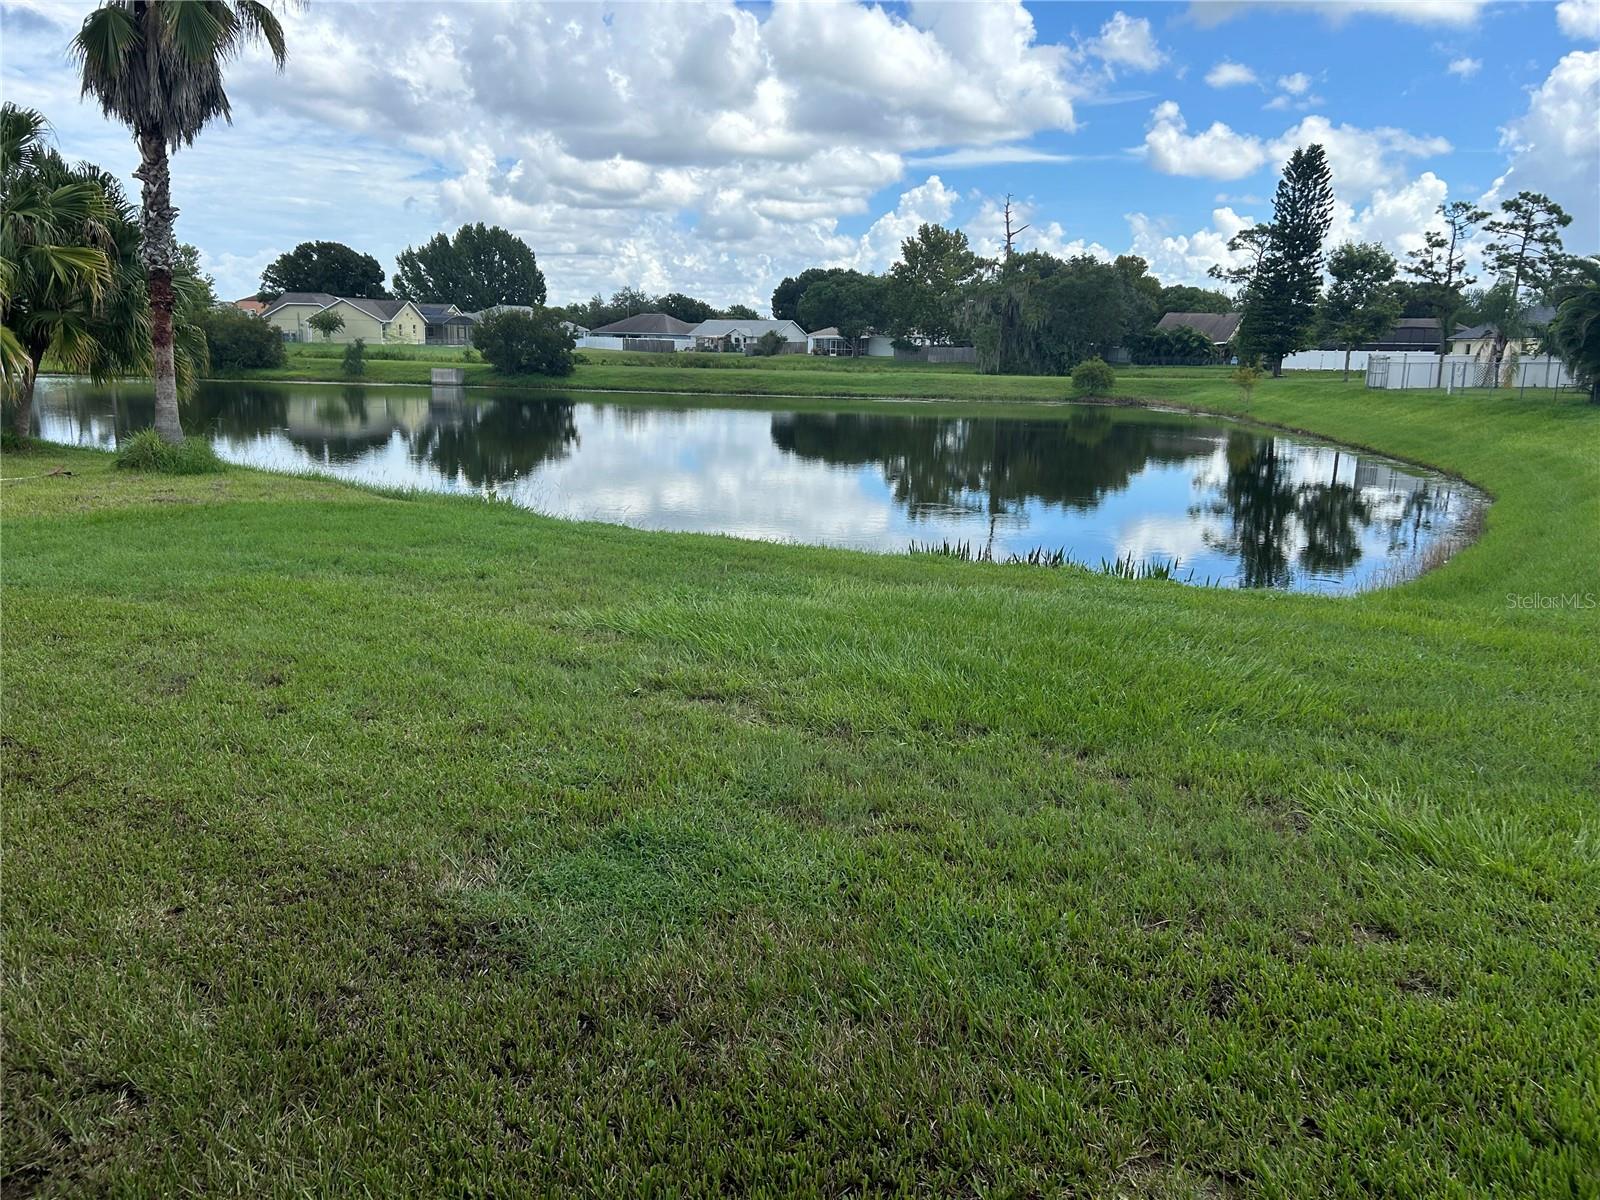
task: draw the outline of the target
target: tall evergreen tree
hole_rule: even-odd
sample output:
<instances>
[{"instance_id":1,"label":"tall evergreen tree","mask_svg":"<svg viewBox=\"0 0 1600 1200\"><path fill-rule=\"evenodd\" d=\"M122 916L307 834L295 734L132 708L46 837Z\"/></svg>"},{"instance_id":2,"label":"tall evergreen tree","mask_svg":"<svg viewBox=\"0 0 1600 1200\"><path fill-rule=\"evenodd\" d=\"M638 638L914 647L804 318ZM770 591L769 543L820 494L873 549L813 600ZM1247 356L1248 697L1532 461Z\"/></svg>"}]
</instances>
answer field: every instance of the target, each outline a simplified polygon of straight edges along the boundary
<instances>
[{"instance_id":1,"label":"tall evergreen tree","mask_svg":"<svg viewBox=\"0 0 1600 1200\"><path fill-rule=\"evenodd\" d=\"M1424 245L1408 252L1404 272L1420 282L1420 298L1430 314L1438 319L1440 328L1439 353L1444 353L1457 316L1463 304L1462 289L1472 286L1477 280L1465 271L1465 246L1473 231L1489 214L1466 201L1453 201L1440 205L1437 211L1444 225L1444 230L1426 230Z\"/></svg>"},{"instance_id":2,"label":"tall evergreen tree","mask_svg":"<svg viewBox=\"0 0 1600 1200\"><path fill-rule=\"evenodd\" d=\"M1271 362L1273 376L1281 376L1283 356L1305 346L1315 325L1323 260L1322 246L1331 224L1333 201L1331 176L1322 146L1314 144L1293 152L1275 193L1273 219L1260 265L1244 294L1244 311L1238 335L1241 352L1248 357L1259 356Z\"/></svg>"}]
</instances>

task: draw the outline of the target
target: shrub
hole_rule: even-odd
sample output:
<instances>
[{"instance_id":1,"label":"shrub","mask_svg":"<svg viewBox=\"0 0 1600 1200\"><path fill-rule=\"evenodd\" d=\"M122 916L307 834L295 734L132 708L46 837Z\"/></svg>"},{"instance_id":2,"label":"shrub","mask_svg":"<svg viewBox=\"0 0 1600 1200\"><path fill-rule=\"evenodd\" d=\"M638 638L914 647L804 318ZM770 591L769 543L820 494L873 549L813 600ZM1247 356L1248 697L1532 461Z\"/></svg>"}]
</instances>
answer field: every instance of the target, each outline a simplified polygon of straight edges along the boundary
<instances>
[{"instance_id":1,"label":"shrub","mask_svg":"<svg viewBox=\"0 0 1600 1200\"><path fill-rule=\"evenodd\" d=\"M548 309L536 309L531 313L509 310L494 313L474 329L474 345L497 372L507 375L533 374L559 376L570 374L573 369L574 338L561 323L559 316Z\"/></svg>"},{"instance_id":2,"label":"shrub","mask_svg":"<svg viewBox=\"0 0 1600 1200\"><path fill-rule=\"evenodd\" d=\"M1115 386L1115 374L1111 367L1098 356L1084 361L1072 370L1073 389L1083 394L1095 396L1108 396Z\"/></svg>"},{"instance_id":3,"label":"shrub","mask_svg":"<svg viewBox=\"0 0 1600 1200\"><path fill-rule=\"evenodd\" d=\"M1256 361L1240 362L1229 378L1240 390L1241 398L1245 406L1249 404L1255 387L1263 375L1263 371Z\"/></svg>"},{"instance_id":4,"label":"shrub","mask_svg":"<svg viewBox=\"0 0 1600 1200\"><path fill-rule=\"evenodd\" d=\"M209 442L198 438L189 438L175 445L164 442L152 428L134 433L123 442L116 453L115 464L120 469L167 474L186 475L220 472L227 466L216 454Z\"/></svg>"},{"instance_id":5,"label":"shrub","mask_svg":"<svg viewBox=\"0 0 1600 1200\"><path fill-rule=\"evenodd\" d=\"M757 340L756 351L758 355L771 357L781 354L785 344L784 336L775 330L768 330Z\"/></svg>"},{"instance_id":6,"label":"shrub","mask_svg":"<svg viewBox=\"0 0 1600 1200\"><path fill-rule=\"evenodd\" d=\"M219 372L282 366L286 360L285 349L280 331L268 322L230 307L208 309L199 322L206 336L212 370Z\"/></svg>"},{"instance_id":7,"label":"shrub","mask_svg":"<svg viewBox=\"0 0 1600 1200\"><path fill-rule=\"evenodd\" d=\"M342 359L342 372L345 376L354 378L363 376L365 372L365 340L358 337L346 345Z\"/></svg>"}]
</instances>

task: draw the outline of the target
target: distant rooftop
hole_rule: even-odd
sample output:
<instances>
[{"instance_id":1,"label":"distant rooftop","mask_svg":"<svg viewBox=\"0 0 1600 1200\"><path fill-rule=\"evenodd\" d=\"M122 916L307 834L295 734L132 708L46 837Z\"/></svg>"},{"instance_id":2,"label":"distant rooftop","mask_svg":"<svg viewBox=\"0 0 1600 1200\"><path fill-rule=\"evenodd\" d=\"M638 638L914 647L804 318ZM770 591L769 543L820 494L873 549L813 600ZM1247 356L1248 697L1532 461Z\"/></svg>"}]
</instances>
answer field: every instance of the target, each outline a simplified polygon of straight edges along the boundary
<instances>
[{"instance_id":1,"label":"distant rooftop","mask_svg":"<svg viewBox=\"0 0 1600 1200\"><path fill-rule=\"evenodd\" d=\"M1157 329L1168 330L1185 327L1197 330L1216 345L1223 345L1231 340L1240 322L1242 314L1233 312L1220 314L1209 313L1169 312L1161 317L1157 325Z\"/></svg>"},{"instance_id":2,"label":"distant rooftop","mask_svg":"<svg viewBox=\"0 0 1600 1200\"><path fill-rule=\"evenodd\" d=\"M694 325L662 313L643 313L591 330L592 334L598 336L643 336L680 337L689 336L695 329Z\"/></svg>"}]
</instances>

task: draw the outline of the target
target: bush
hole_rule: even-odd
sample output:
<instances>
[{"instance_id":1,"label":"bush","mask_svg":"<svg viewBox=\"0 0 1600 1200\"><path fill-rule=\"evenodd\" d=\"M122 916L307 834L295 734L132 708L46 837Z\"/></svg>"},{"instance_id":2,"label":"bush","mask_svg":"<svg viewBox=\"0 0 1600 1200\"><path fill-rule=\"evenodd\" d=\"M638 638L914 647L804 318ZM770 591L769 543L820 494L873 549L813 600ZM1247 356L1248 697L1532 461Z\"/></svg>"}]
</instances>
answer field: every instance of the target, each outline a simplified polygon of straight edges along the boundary
<instances>
[{"instance_id":1,"label":"bush","mask_svg":"<svg viewBox=\"0 0 1600 1200\"><path fill-rule=\"evenodd\" d=\"M1250 402L1254 388L1263 376L1264 372L1256 361L1240 362L1230 376L1230 380L1239 388L1242 402L1247 406Z\"/></svg>"},{"instance_id":2,"label":"bush","mask_svg":"<svg viewBox=\"0 0 1600 1200\"><path fill-rule=\"evenodd\" d=\"M354 378L363 376L365 372L365 345L364 340L358 337L346 345L342 359L342 372L345 376Z\"/></svg>"},{"instance_id":3,"label":"bush","mask_svg":"<svg viewBox=\"0 0 1600 1200\"><path fill-rule=\"evenodd\" d=\"M176 445L167 443L151 428L134 433L122 443L115 456L116 468L137 471L181 475L213 473L223 471L227 466L216 454L209 442L198 438L190 438Z\"/></svg>"},{"instance_id":4,"label":"bush","mask_svg":"<svg viewBox=\"0 0 1600 1200\"><path fill-rule=\"evenodd\" d=\"M248 369L279 367L287 361L281 332L268 322L230 307L209 309L202 317L200 323L207 340L212 370L218 372Z\"/></svg>"},{"instance_id":5,"label":"bush","mask_svg":"<svg viewBox=\"0 0 1600 1200\"><path fill-rule=\"evenodd\" d=\"M531 313L509 310L494 313L474 329L474 345L498 373L506 375L530 374L562 376L572 373L575 341L556 314L548 309L536 309Z\"/></svg>"},{"instance_id":6,"label":"bush","mask_svg":"<svg viewBox=\"0 0 1600 1200\"><path fill-rule=\"evenodd\" d=\"M1095 357L1078 364L1072 371L1073 388L1079 393L1095 396L1105 396L1110 394L1115 385L1115 374L1112 368L1099 357Z\"/></svg>"},{"instance_id":7,"label":"bush","mask_svg":"<svg viewBox=\"0 0 1600 1200\"><path fill-rule=\"evenodd\" d=\"M775 330L767 330L756 342L756 353L762 356L773 357L781 354L785 345L785 337Z\"/></svg>"}]
</instances>

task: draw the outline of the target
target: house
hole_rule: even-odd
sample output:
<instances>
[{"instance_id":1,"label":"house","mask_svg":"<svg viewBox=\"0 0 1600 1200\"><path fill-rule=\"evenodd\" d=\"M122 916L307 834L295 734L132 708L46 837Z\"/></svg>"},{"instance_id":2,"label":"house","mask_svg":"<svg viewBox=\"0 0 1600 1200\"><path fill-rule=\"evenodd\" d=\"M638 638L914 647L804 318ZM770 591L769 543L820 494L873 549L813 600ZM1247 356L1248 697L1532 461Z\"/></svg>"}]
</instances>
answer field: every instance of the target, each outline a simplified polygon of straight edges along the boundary
<instances>
[{"instance_id":1,"label":"house","mask_svg":"<svg viewBox=\"0 0 1600 1200\"><path fill-rule=\"evenodd\" d=\"M478 317L473 314L465 313L454 304L420 303L416 306L426 322L425 335L425 345L450 345L463 346L471 344L473 328L478 324Z\"/></svg>"},{"instance_id":2,"label":"house","mask_svg":"<svg viewBox=\"0 0 1600 1200\"><path fill-rule=\"evenodd\" d=\"M1393 328L1375 341L1360 344L1356 349L1392 352L1416 350L1425 351L1436 351L1440 343L1440 323L1438 318L1400 318Z\"/></svg>"},{"instance_id":3,"label":"house","mask_svg":"<svg viewBox=\"0 0 1600 1200\"><path fill-rule=\"evenodd\" d=\"M252 316L261 316L265 311L268 305L256 297L252 296L232 302L233 307Z\"/></svg>"},{"instance_id":4,"label":"house","mask_svg":"<svg viewBox=\"0 0 1600 1200\"><path fill-rule=\"evenodd\" d=\"M594 348L670 350L688 350L694 347L694 325L662 313L642 313L590 330L587 336L587 344Z\"/></svg>"},{"instance_id":5,"label":"house","mask_svg":"<svg viewBox=\"0 0 1600 1200\"><path fill-rule=\"evenodd\" d=\"M1223 313L1168 312L1157 321L1156 329L1164 331L1180 328L1191 328L1205 336L1219 352L1225 349L1231 342L1237 330L1242 314L1234 312Z\"/></svg>"},{"instance_id":6,"label":"house","mask_svg":"<svg viewBox=\"0 0 1600 1200\"><path fill-rule=\"evenodd\" d=\"M425 344L427 321L415 303L406 300L340 297L325 293L288 292L269 304L260 316L278 328L284 340L302 342L326 340L335 343L348 343L360 338L369 343L378 342ZM311 316L326 310L336 311L343 319L344 326L325 339L308 324Z\"/></svg>"},{"instance_id":7,"label":"house","mask_svg":"<svg viewBox=\"0 0 1600 1200\"><path fill-rule=\"evenodd\" d=\"M762 319L709 319L693 327L694 349L706 351L740 352L748 345L757 343L769 332L777 332L786 343L804 343L808 340L805 330L792 320Z\"/></svg>"},{"instance_id":8,"label":"house","mask_svg":"<svg viewBox=\"0 0 1600 1200\"><path fill-rule=\"evenodd\" d=\"M853 341L843 336L836 327L830 326L807 336L809 354L826 356L847 356L894 357L893 339L889 336L872 331Z\"/></svg>"},{"instance_id":9,"label":"house","mask_svg":"<svg viewBox=\"0 0 1600 1200\"><path fill-rule=\"evenodd\" d=\"M1498 328L1493 322L1457 327L1451 337L1450 354L1487 358L1493 355ZM1534 331L1542 331L1556 315L1555 306L1541 306L1529 310L1524 316L1524 322L1531 334L1514 343L1508 343L1507 349L1515 348L1519 358L1539 353L1541 338Z\"/></svg>"}]
</instances>

